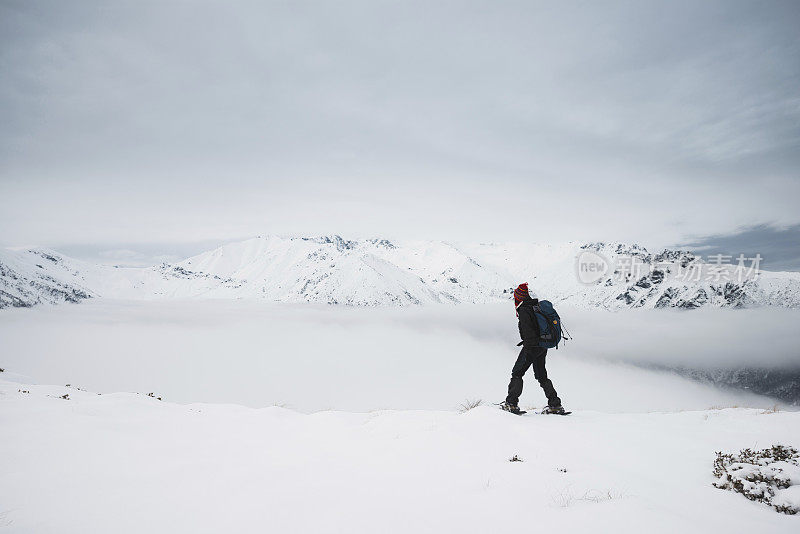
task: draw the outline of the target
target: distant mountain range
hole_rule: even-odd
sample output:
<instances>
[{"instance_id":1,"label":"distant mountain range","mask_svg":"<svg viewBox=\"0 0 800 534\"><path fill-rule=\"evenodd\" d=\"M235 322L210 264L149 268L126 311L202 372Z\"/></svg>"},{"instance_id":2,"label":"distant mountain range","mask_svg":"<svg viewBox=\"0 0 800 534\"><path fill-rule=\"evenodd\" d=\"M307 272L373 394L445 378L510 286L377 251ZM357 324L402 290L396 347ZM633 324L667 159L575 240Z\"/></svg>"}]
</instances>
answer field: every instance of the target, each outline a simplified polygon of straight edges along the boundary
<instances>
[{"instance_id":1,"label":"distant mountain range","mask_svg":"<svg viewBox=\"0 0 800 534\"><path fill-rule=\"evenodd\" d=\"M399 306L438 303L481 303L511 299L511 289L521 282L529 282L531 291L544 298L586 308L677 308L766 306L800 307L800 272L764 272L756 279L736 279L735 263L716 267L689 252L668 250L653 255L640 246L617 243L581 243L547 244L512 243L453 244L437 241L393 242L384 239L348 240L338 236L292 238L269 236L228 244L177 263L141 268L91 264L43 248L20 251L0 249L0 307L28 307L43 303L77 302L89 298L150 299L181 298L259 299L283 302L314 302L360 306ZM630 269L631 259L637 268Z\"/></svg>"}]
</instances>

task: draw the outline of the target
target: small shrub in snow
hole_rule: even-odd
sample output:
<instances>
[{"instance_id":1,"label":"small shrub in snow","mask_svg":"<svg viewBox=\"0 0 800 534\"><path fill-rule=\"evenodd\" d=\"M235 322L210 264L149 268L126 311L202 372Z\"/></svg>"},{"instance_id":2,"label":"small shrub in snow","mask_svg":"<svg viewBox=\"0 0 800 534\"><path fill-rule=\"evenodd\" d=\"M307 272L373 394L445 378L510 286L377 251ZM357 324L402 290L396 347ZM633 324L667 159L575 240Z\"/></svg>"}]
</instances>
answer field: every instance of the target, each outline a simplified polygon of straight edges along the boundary
<instances>
[{"instance_id":1,"label":"small shrub in snow","mask_svg":"<svg viewBox=\"0 0 800 534\"><path fill-rule=\"evenodd\" d=\"M577 501L581 501L597 503L625 498L626 496L623 492L613 489L602 490L590 489L585 491L582 495L577 496L570 487L557 492L551 495L554 504L560 507L568 507Z\"/></svg>"},{"instance_id":2,"label":"small shrub in snow","mask_svg":"<svg viewBox=\"0 0 800 534\"><path fill-rule=\"evenodd\" d=\"M459 407L459 412L464 413L472 409L482 405L483 403L482 399L478 399L474 400L470 399L466 399Z\"/></svg>"},{"instance_id":3,"label":"small shrub in snow","mask_svg":"<svg viewBox=\"0 0 800 534\"><path fill-rule=\"evenodd\" d=\"M618 490L612 489L605 490L589 490L579 499L581 500L593 502L597 503L624 498L624 494Z\"/></svg>"},{"instance_id":4,"label":"small shrub in snow","mask_svg":"<svg viewBox=\"0 0 800 534\"><path fill-rule=\"evenodd\" d=\"M740 493L750 500L764 503L779 512L793 515L800 512L800 492L788 488L800 484L800 463L798 459L798 450L781 445L774 445L770 448L756 451L747 448L742 450L737 454L718 452L714 464L713 473L717 480L713 483L715 487Z\"/></svg>"},{"instance_id":5,"label":"small shrub in snow","mask_svg":"<svg viewBox=\"0 0 800 534\"><path fill-rule=\"evenodd\" d=\"M516 454L509 458L509 462L523 462L523 459L518 456Z\"/></svg>"},{"instance_id":6,"label":"small shrub in snow","mask_svg":"<svg viewBox=\"0 0 800 534\"><path fill-rule=\"evenodd\" d=\"M571 490L567 489L567 490L557 492L551 495L551 498L556 506L564 508L569 507L575 499L574 495L573 495Z\"/></svg>"}]
</instances>

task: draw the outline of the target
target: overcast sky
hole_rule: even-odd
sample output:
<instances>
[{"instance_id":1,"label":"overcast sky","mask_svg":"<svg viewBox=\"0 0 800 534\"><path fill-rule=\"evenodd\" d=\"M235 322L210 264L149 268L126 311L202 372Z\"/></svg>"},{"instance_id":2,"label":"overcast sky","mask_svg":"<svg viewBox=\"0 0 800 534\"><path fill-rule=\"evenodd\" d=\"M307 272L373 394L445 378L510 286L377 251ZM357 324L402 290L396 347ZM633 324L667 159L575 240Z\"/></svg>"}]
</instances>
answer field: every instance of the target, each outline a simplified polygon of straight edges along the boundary
<instances>
[{"instance_id":1,"label":"overcast sky","mask_svg":"<svg viewBox=\"0 0 800 534\"><path fill-rule=\"evenodd\" d=\"M181 246L275 233L494 241L590 239L636 241L653 247L736 233L749 226L788 228L800 221L800 2L542 2L522 1L352 2L116 2L0 1L0 245L97 246L136 251L137 244Z\"/></svg>"}]
</instances>

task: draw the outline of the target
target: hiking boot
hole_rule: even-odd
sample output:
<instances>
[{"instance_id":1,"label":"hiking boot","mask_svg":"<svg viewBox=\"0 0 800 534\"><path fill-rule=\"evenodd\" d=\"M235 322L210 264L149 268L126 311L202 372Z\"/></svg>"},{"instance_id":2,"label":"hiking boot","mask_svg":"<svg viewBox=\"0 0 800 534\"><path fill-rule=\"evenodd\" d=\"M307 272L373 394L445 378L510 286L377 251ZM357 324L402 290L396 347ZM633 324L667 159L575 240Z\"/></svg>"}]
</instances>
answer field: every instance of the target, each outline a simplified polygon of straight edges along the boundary
<instances>
[{"instance_id":1,"label":"hiking boot","mask_svg":"<svg viewBox=\"0 0 800 534\"><path fill-rule=\"evenodd\" d=\"M541 413L544 414L553 414L564 415L565 413L565 409L560 405L553 407L549 406L544 408Z\"/></svg>"},{"instance_id":2,"label":"hiking boot","mask_svg":"<svg viewBox=\"0 0 800 534\"><path fill-rule=\"evenodd\" d=\"M518 406L519 405L511 404L505 401L500 404L500 408L505 411L507 411L518 415L522 413L522 412Z\"/></svg>"}]
</instances>

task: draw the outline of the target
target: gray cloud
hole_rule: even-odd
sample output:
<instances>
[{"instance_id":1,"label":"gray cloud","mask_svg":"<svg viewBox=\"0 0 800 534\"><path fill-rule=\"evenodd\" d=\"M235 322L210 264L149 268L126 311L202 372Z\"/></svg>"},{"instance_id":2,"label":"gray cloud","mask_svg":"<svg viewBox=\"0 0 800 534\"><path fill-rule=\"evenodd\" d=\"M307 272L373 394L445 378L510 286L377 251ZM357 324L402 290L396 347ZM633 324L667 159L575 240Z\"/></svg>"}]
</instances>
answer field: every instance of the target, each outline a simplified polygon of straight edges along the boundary
<instances>
[{"instance_id":1,"label":"gray cloud","mask_svg":"<svg viewBox=\"0 0 800 534\"><path fill-rule=\"evenodd\" d=\"M734 260L741 254L752 257L759 253L763 258L761 267L767 270L780 271L786 270L800 271L800 225L795 225L783 228L763 224L742 229L732 234L707 236L677 246L695 251L705 257L720 254L733 256Z\"/></svg>"},{"instance_id":2,"label":"gray cloud","mask_svg":"<svg viewBox=\"0 0 800 534\"><path fill-rule=\"evenodd\" d=\"M73 3L5 1L0 10L0 242L6 245L219 240L267 232L328 233L457 239L532 239L531 225L521 213L535 210L538 220L558 220L546 233L552 239L625 239L659 245L763 222L798 223L800 144L800 47L797 30L800 8L794 2L640 2L552 4L541 2L164 2Z\"/></svg>"}]
</instances>

